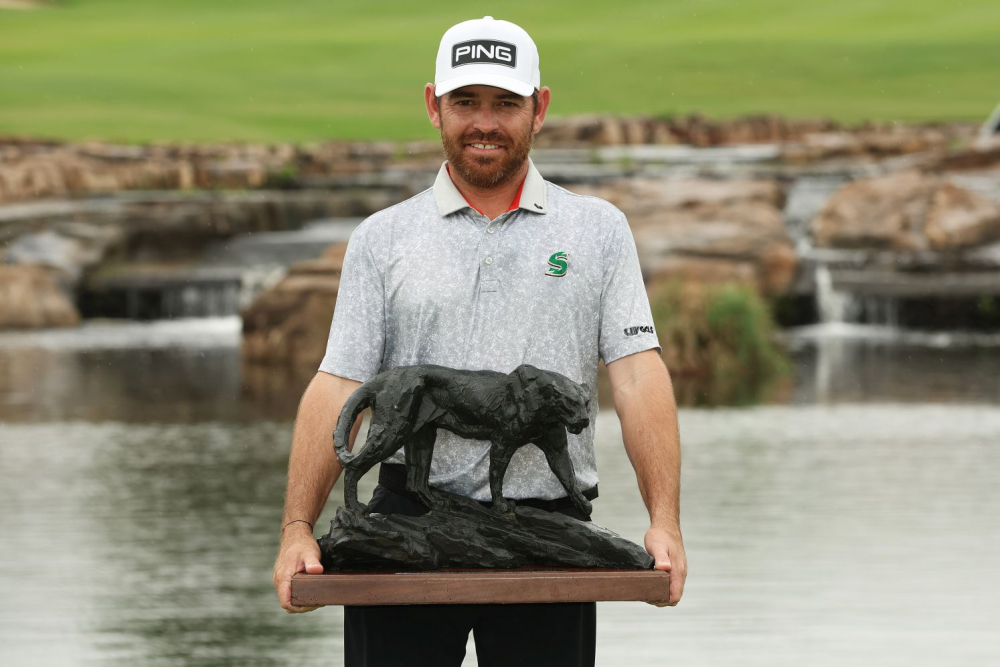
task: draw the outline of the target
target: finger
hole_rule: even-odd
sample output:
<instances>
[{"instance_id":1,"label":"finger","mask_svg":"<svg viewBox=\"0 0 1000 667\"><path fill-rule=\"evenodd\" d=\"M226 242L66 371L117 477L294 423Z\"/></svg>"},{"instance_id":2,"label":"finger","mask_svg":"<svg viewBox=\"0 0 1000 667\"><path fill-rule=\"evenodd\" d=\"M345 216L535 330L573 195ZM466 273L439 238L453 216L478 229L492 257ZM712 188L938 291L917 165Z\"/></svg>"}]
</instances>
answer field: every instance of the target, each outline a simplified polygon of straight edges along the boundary
<instances>
[{"instance_id":1,"label":"finger","mask_svg":"<svg viewBox=\"0 0 1000 667\"><path fill-rule=\"evenodd\" d=\"M647 551L654 560L654 569L658 570L669 571L671 568L671 561L669 555L669 546L657 540L650 540L647 544Z\"/></svg>"},{"instance_id":2,"label":"finger","mask_svg":"<svg viewBox=\"0 0 1000 667\"><path fill-rule=\"evenodd\" d=\"M278 583L277 590L279 603L282 608L289 609L291 606L291 577L285 577Z\"/></svg>"},{"instance_id":3,"label":"finger","mask_svg":"<svg viewBox=\"0 0 1000 667\"><path fill-rule=\"evenodd\" d=\"M666 606L670 606L670 605L668 600L653 600L649 601L646 601L646 603L661 608Z\"/></svg>"},{"instance_id":4,"label":"finger","mask_svg":"<svg viewBox=\"0 0 1000 667\"><path fill-rule=\"evenodd\" d=\"M666 571L670 571L672 568L671 562L669 558L665 552L664 552L654 556L655 561L654 565L654 569L659 570Z\"/></svg>"},{"instance_id":5,"label":"finger","mask_svg":"<svg viewBox=\"0 0 1000 667\"><path fill-rule=\"evenodd\" d=\"M322 574L324 570L320 562L314 556L307 556L305 560L305 572L309 574Z\"/></svg>"},{"instance_id":6,"label":"finger","mask_svg":"<svg viewBox=\"0 0 1000 667\"><path fill-rule=\"evenodd\" d=\"M300 613L306 613L314 610L319 608L319 606L310 606L302 607L291 605L284 607L286 612L291 614Z\"/></svg>"},{"instance_id":7,"label":"finger","mask_svg":"<svg viewBox=\"0 0 1000 667\"><path fill-rule=\"evenodd\" d=\"M680 600L682 594L683 584L683 580L681 576L671 576L669 584L669 604L674 607Z\"/></svg>"}]
</instances>

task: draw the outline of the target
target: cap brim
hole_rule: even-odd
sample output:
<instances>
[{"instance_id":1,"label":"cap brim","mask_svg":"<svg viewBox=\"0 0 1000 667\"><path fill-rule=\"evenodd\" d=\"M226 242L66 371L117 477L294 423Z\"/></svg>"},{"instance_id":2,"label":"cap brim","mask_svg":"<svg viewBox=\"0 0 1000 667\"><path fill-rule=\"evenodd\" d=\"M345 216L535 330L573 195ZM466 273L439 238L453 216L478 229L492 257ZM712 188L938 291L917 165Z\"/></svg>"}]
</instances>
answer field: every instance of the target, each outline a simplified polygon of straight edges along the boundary
<instances>
[{"instance_id":1,"label":"cap brim","mask_svg":"<svg viewBox=\"0 0 1000 667\"><path fill-rule=\"evenodd\" d=\"M453 77L435 84L435 95L439 97L462 87L472 85L486 85L503 89L525 97L530 96L535 90L534 86L521 80L496 74L485 74L481 73Z\"/></svg>"}]
</instances>

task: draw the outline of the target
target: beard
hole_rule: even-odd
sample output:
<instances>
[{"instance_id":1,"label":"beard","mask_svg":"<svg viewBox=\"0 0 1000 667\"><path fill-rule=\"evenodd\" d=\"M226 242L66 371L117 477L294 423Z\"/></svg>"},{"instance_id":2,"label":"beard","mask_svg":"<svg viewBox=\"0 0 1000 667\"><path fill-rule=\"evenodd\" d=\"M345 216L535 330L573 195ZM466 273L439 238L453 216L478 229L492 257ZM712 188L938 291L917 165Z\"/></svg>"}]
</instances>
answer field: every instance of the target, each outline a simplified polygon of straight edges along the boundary
<instances>
[{"instance_id":1,"label":"beard","mask_svg":"<svg viewBox=\"0 0 1000 667\"><path fill-rule=\"evenodd\" d=\"M528 157L533 141L532 123L528 124L524 133L519 137L510 137L500 131L484 132L473 131L461 137L455 137L447 133L442 117L441 137L446 157L450 167L468 184L478 188L493 188L506 184L517 176ZM497 149L498 156L468 155L464 146L469 143L499 144L502 148Z\"/></svg>"}]
</instances>

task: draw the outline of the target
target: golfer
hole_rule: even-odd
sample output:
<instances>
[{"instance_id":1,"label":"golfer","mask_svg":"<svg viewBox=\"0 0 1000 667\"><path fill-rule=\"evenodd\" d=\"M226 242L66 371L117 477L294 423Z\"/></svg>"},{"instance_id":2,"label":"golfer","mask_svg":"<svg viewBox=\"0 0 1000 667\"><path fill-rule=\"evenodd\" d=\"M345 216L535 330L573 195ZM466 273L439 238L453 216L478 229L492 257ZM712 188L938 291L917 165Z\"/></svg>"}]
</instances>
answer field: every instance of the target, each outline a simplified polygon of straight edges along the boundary
<instances>
[{"instance_id":1,"label":"golfer","mask_svg":"<svg viewBox=\"0 0 1000 667\"><path fill-rule=\"evenodd\" d=\"M434 364L461 369L486 369L506 373L524 363L563 374L591 389L591 426L567 438L576 476L589 499L597 498L598 480L593 444L597 407L598 361L606 363L625 446L650 518L644 542L658 569L670 571L669 599L649 602L674 606L681 598L687 568L679 518L679 435L671 381L661 359L632 234L623 213L601 199L576 195L543 179L528 157L533 139L542 126L551 100L551 90L540 85L539 54L527 32L512 23L487 17L454 25L443 36L437 55L434 83L425 85L424 99L431 124L440 131L446 158L431 189L367 218L352 235L345 258L326 355L301 400L294 429L280 548L273 577L281 606L293 613L313 610L292 605L289 580L297 572L322 573L314 525L341 470L329 441L342 407L356 386L382 371L405 365ZM400 665L459 666L471 631L480 666L578 666L595 664L595 603L566 604L389 606L345 608L345 661L348 666ZM468 440L439 429L429 479L433 487L489 502L489 442ZM504 495L515 502L582 518L536 446L524 446L515 453L504 481ZM426 509L406 493L402 451L382 465L370 510L384 513L419 514Z\"/></svg>"}]
</instances>

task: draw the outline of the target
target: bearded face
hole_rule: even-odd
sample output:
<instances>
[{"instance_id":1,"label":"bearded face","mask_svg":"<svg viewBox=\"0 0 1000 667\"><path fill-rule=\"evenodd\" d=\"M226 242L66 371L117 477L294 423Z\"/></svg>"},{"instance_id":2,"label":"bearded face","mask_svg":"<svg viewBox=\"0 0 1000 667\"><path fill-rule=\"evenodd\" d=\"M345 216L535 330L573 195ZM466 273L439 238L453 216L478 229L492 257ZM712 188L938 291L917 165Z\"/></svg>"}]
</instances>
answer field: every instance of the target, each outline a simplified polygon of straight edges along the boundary
<instances>
[{"instance_id":1,"label":"bearded face","mask_svg":"<svg viewBox=\"0 0 1000 667\"><path fill-rule=\"evenodd\" d=\"M533 105L529 99L525 104L526 113L498 114L497 128L484 132L463 121L465 117L461 111L450 114L443 113L441 117L441 137L449 168L468 184L480 188L494 188L508 183L518 175L528 157L533 140Z\"/></svg>"}]
</instances>

